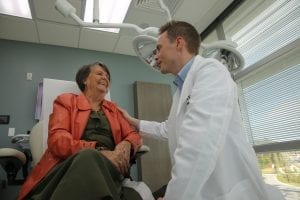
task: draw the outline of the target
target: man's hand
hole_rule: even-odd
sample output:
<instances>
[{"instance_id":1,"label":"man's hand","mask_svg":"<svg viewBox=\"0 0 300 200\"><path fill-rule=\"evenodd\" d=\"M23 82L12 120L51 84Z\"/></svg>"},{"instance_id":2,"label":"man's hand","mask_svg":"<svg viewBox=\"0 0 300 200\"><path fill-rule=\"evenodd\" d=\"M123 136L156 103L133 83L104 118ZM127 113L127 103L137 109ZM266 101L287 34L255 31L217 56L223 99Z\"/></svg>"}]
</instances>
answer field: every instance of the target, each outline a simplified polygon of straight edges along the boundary
<instances>
[{"instance_id":1,"label":"man's hand","mask_svg":"<svg viewBox=\"0 0 300 200\"><path fill-rule=\"evenodd\" d=\"M135 128L139 129L139 120L129 115L127 111L119 107L118 108L118 109L122 114L125 119L129 122L129 124L133 125Z\"/></svg>"}]
</instances>

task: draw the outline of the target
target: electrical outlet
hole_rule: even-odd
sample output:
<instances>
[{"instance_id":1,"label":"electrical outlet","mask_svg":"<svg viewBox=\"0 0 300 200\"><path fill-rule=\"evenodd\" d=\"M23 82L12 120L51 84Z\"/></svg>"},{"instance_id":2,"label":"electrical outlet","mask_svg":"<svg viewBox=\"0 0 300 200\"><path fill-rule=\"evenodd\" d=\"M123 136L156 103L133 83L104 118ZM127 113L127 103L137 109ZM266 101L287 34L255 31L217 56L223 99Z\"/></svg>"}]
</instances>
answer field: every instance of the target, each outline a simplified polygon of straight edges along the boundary
<instances>
[{"instance_id":1,"label":"electrical outlet","mask_svg":"<svg viewBox=\"0 0 300 200\"><path fill-rule=\"evenodd\" d=\"M8 135L9 137L13 137L15 134L15 128L9 128L8 131Z\"/></svg>"},{"instance_id":2,"label":"electrical outlet","mask_svg":"<svg viewBox=\"0 0 300 200\"><path fill-rule=\"evenodd\" d=\"M26 76L27 81L28 80L32 80L32 73L27 73Z\"/></svg>"}]
</instances>

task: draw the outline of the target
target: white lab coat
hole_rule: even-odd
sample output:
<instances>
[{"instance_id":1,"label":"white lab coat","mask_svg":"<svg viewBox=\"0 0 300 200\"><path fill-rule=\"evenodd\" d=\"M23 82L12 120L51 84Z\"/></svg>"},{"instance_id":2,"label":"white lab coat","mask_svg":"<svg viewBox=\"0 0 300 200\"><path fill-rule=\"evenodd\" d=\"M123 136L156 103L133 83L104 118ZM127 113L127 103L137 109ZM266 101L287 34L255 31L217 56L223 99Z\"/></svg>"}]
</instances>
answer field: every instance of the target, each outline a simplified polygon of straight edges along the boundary
<instances>
[{"instance_id":1,"label":"white lab coat","mask_svg":"<svg viewBox=\"0 0 300 200\"><path fill-rule=\"evenodd\" d=\"M178 90L174 93L172 107L167 121L160 123L141 120L140 125L140 132L162 138L168 138L169 147L172 164L172 177L168 184L164 200L267 200L284 199L276 189L266 185L263 181L259 170L255 154L252 148L246 140L246 136L243 132L240 112L238 104L236 86L227 69L217 61L213 59L206 59L200 56L196 56L184 83L181 94Z\"/></svg>"}]
</instances>

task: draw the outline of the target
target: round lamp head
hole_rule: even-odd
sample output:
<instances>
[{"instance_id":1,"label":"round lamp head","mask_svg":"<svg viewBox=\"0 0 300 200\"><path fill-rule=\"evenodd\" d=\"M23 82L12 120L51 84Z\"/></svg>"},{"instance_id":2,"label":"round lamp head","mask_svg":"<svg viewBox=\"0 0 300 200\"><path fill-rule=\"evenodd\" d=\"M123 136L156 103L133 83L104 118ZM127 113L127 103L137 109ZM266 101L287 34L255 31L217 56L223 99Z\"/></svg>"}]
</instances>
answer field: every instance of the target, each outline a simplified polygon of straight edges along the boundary
<instances>
[{"instance_id":1,"label":"round lamp head","mask_svg":"<svg viewBox=\"0 0 300 200\"><path fill-rule=\"evenodd\" d=\"M202 54L202 56L207 58L210 57L215 58L228 67L228 69L231 73L243 67L244 65L244 59L240 52L236 51L237 44L233 42L224 40L220 40L210 44L201 44L204 50Z\"/></svg>"},{"instance_id":2,"label":"round lamp head","mask_svg":"<svg viewBox=\"0 0 300 200\"><path fill-rule=\"evenodd\" d=\"M160 69L155 60L156 48L157 38L147 35L138 35L140 36L136 36L133 40L133 48L137 56L147 65L151 67L151 69L155 70L156 71L160 71Z\"/></svg>"}]
</instances>

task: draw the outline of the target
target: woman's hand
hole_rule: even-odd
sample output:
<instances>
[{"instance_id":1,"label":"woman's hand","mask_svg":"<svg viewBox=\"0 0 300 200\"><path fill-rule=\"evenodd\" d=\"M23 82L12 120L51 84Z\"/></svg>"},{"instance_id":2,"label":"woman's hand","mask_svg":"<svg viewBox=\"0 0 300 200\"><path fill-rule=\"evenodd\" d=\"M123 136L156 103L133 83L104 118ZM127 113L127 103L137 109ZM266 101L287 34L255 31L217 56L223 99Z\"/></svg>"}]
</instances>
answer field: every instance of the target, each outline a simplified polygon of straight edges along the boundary
<instances>
[{"instance_id":1,"label":"woman's hand","mask_svg":"<svg viewBox=\"0 0 300 200\"><path fill-rule=\"evenodd\" d=\"M118 156L119 154L119 164L121 168L121 171L125 172L123 174L128 172L128 171L130 167L130 159L131 143L127 141L122 141L116 146L114 151L115 151Z\"/></svg>"},{"instance_id":2,"label":"woman's hand","mask_svg":"<svg viewBox=\"0 0 300 200\"><path fill-rule=\"evenodd\" d=\"M131 144L127 141L123 141L117 145L114 151L101 151L101 153L113 163L120 172L120 173L125 174L127 173L130 167L130 156Z\"/></svg>"},{"instance_id":3,"label":"woman's hand","mask_svg":"<svg viewBox=\"0 0 300 200\"><path fill-rule=\"evenodd\" d=\"M132 125L136 128L138 129L139 127L139 122L141 121L129 115L127 111L119 107L118 108L118 109L122 114L125 119Z\"/></svg>"}]
</instances>

